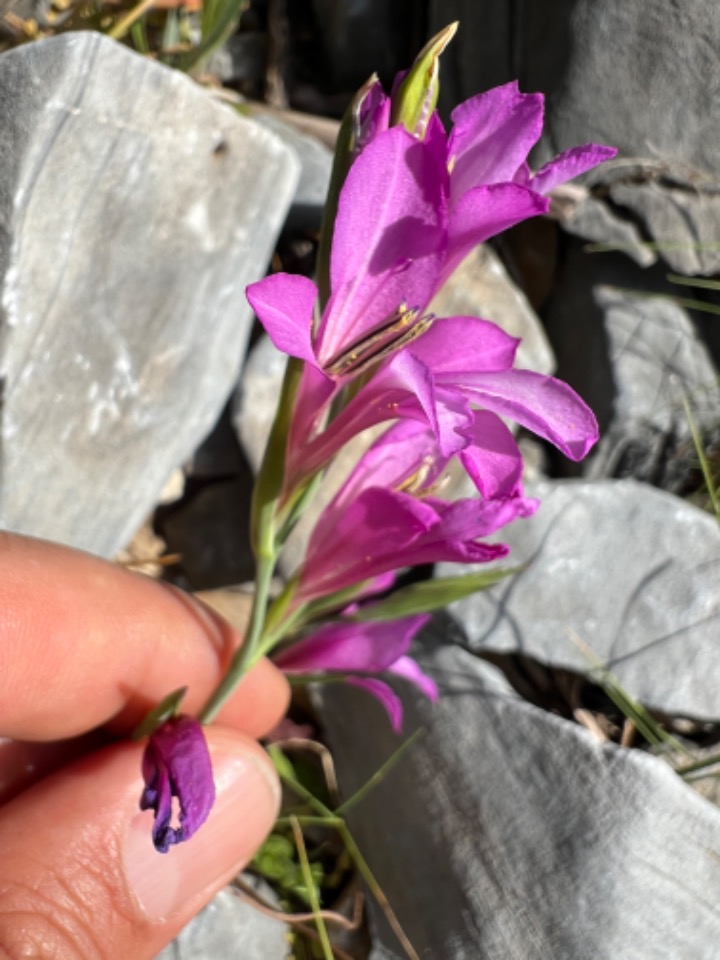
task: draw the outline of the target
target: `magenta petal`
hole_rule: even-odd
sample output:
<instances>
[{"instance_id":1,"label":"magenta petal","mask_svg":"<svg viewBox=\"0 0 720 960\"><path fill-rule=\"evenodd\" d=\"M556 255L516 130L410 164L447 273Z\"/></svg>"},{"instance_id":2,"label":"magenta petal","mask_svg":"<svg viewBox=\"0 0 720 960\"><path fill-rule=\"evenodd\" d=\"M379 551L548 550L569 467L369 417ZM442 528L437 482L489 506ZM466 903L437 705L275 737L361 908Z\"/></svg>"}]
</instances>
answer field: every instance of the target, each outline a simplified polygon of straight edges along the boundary
<instances>
[{"instance_id":1,"label":"magenta petal","mask_svg":"<svg viewBox=\"0 0 720 960\"><path fill-rule=\"evenodd\" d=\"M412 683L432 702L437 702L439 696L437 684L421 670L418 664L411 657L403 656L398 659L388 670L393 674L402 677Z\"/></svg>"},{"instance_id":2,"label":"magenta petal","mask_svg":"<svg viewBox=\"0 0 720 960\"><path fill-rule=\"evenodd\" d=\"M451 168L451 202L478 185L511 181L542 133L544 97L540 94L524 94L519 92L518 83L514 81L473 97L456 107L451 116L453 123L448 145Z\"/></svg>"},{"instance_id":3,"label":"magenta petal","mask_svg":"<svg viewBox=\"0 0 720 960\"><path fill-rule=\"evenodd\" d=\"M357 340L376 330L403 304L410 308L426 306L435 290L445 246L445 206L443 192L447 174L438 151L411 136L401 127L393 127L375 138L353 163L340 195L334 230L331 263L331 298L318 330L317 353L324 367Z\"/></svg>"},{"instance_id":4,"label":"magenta petal","mask_svg":"<svg viewBox=\"0 0 720 960\"><path fill-rule=\"evenodd\" d=\"M424 363L435 374L463 371L493 371L510 369L513 365L520 340L510 336L494 323L474 317L461 316L437 319L429 330L408 347L409 352Z\"/></svg>"},{"instance_id":5,"label":"magenta petal","mask_svg":"<svg viewBox=\"0 0 720 960\"><path fill-rule=\"evenodd\" d=\"M484 410L474 412L474 421L471 429L464 431L465 436L471 441L469 445L458 453L459 458L478 490L486 499L514 497L520 493L523 468L522 456L511 432L496 414Z\"/></svg>"},{"instance_id":6,"label":"magenta petal","mask_svg":"<svg viewBox=\"0 0 720 960\"><path fill-rule=\"evenodd\" d=\"M456 386L473 402L504 417L508 417L551 442L573 461L582 459L598 439L597 419L589 408L568 385L559 380L526 370L512 370L504 372L492 372L462 375Z\"/></svg>"},{"instance_id":7,"label":"magenta petal","mask_svg":"<svg viewBox=\"0 0 720 960\"><path fill-rule=\"evenodd\" d=\"M280 351L317 366L311 338L313 310L317 295L317 289L314 283L305 277L279 273L246 287L247 299L273 342Z\"/></svg>"},{"instance_id":8,"label":"magenta petal","mask_svg":"<svg viewBox=\"0 0 720 960\"><path fill-rule=\"evenodd\" d=\"M373 678L349 677L347 683L365 690L381 703L388 715L394 732L402 733L403 708L401 700L395 692L383 681Z\"/></svg>"},{"instance_id":9,"label":"magenta petal","mask_svg":"<svg viewBox=\"0 0 720 960\"><path fill-rule=\"evenodd\" d=\"M429 621L429 615L424 614L391 621L365 621L342 620L324 625L309 637L301 640L286 649L273 658L276 665L286 673L349 672L361 672L376 673L389 669L398 659L406 654L415 635Z\"/></svg>"},{"instance_id":10,"label":"magenta petal","mask_svg":"<svg viewBox=\"0 0 720 960\"><path fill-rule=\"evenodd\" d=\"M614 148L593 144L586 144L565 151L543 166L530 181L531 188L542 194L546 194L555 187L572 179L615 156L617 152Z\"/></svg>"},{"instance_id":11,"label":"magenta petal","mask_svg":"<svg viewBox=\"0 0 720 960\"><path fill-rule=\"evenodd\" d=\"M216 797L210 756L202 727L193 717L179 716L169 720L156 729L150 737L143 756L142 769L145 786L140 801L140 810L154 809L155 817L152 832L153 843L159 852L168 852L170 846L189 839L207 819ZM179 827L171 826L173 796L179 801Z\"/></svg>"},{"instance_id":12,"label":"magenta petal","mask_svg":"<svg viewBox=\"0 0 720 960\"><path fill-rule=\"evenodd\" d=\"M331 593L404 565L402 560L403 552L438 520L436 511L425 503L407 495L379 488L372 488L365 491L346 508L326 509L321 515L310 540L296 598L305 601L322 594Z\"/></svg>"},{"instance_id":13,"label":"magenta petal","mask_svg":"<svg viewBox=\"0 0 720 960\"><path fill-rule=\"evenodd\" d=\"M549 201L528 187L513 183L503 183L474 189L460 198L450 217L449 226L447 259L442 272L443 283L459 264L478 244L526 219L545 213L549 208Z\"/></svg>"}]
</instances>

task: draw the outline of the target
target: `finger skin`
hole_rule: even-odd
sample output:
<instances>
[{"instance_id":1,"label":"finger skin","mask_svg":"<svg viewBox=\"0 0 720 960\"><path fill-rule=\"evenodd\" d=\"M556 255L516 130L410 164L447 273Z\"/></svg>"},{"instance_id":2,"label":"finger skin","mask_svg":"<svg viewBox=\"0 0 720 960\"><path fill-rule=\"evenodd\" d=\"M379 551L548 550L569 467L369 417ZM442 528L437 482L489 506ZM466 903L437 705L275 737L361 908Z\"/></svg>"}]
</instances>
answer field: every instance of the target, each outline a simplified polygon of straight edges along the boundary
<instances>
[{"instance_id":1,"label":"finger skin","mask_svg":"<svg viewBox=\"0 0 720 960\"><path fill-rule=\"evenodd\" d=\"M160 700L177 687L189 686L182 710L193 714L200 709L220 679L229 660L242 639L222 618L180 591L70 548L11 534L0 534L0 735L25 740L54 740L72 737L109 722L118 733L128 731ZM262 736L275 726L287 707L289 692L283 676L265 660L247 676L218 719L252 736Z\"/></svg>"},{"instance_id":2,"label":"finger skin","mask_svg":"<svg viewBox=\"0 0 720 960\"><path fill-rule=\"evenodd\" d=\"M208 820L189 841L162 855L153 850L150 838L151 812L139 813L141 745L128 742L116 744L88 756L39 782L0 810L0 957L9 960L31 957L70 960L151 960L248 860L271 827L277 813L279 794L276 778L261 747L229 728L211 727L207 729L219 795Z\"/></svg>"}]
</instances>

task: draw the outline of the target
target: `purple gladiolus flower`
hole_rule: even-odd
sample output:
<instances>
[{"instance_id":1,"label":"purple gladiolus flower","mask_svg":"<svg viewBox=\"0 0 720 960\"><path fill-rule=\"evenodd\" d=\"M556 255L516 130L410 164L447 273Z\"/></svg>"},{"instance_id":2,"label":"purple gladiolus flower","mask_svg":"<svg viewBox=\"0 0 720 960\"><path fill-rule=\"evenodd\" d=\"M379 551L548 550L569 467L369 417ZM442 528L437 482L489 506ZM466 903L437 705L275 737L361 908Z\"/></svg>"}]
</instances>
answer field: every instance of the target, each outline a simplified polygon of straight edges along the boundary
<instances>
[{"instance_id":1,"label":"purple gladiolus flower","mask_svg":"<svg viewBox=\"0 0 720 960\"><path fill-rule=\"evenodd\" d=\"M514 82L468 100L454 111L452 131L448 137L435 113L422 140L398 126L385 129L383 121L370 126L369 141L351 167L339 197L330 264L331 296L321 317L314 316L318 290L308 278L278 273L248 287L247 297L277 348L306 362L288 446L287 473L290 488L325 463L352 434L384 420L407 416L430 424L446 453L459 448L463 428L470 423L470 402L516 420L557 445L567 455L580 460L598 436L593 415L568 386L529 371L511 371L515 347L510 337L500 354L488 324L466 317L435 320L424 312L431 299L459 263L479 243L526 218L548 211L546 191L614 156L614 149L591 144L566 151L533 175L526 159L542 130L543 96L521 94ZM320 434L329 402L347 382L373 367L376 374L324 433ZM429 349L440 341L443 349Z\"/></svg>"},{"instance_id":2,"label":"purple gladiolus flower","mask_svg":"<svg viewBox=\"0 0 720 960\"><path fill-rule=\"evenodd\" d=\"M449 458L442 453L431 431L418 422L401 421L387 431L365 454L319 518L308 544L305 562L299 573L295 602L303 602L369 581L381 574L404 567L444 561L482 563L507 555L506 545L480 541L511 521L533 514L539 503L520 494L521 458L514 440L497 416L475 410L462 453L463 464L486 499L470 498L449 502L434 496L434 486Z\"/></svg>"},{"instance_id":3,"label":"purple gladiolus flower","mask_svg":"<svg viewBox=\"0 0 720 960\"><path fill-rule=\"evenodd\" d=\"M143 756L142 769L145 786L140 801L140 810L154 809L155 815L151 836L158 852L167 853L170 846L188 840L207 819L215 798L215 789L209 752L201 724L192 717L183 715L166 721L152 733ZM173 817L172 800L173 796L179 801L178 827L170 825Z\"/></svg>"},{"instance_id":4,"label":"purple gladiolus flower","mask_svg":"<svg viewBox=\"0 0 720 960\"><path fill-rule=\"evenodd\" d=\"M404 678L412 683L434 703L438 697L437 686L407 654L413 638L429 619L429 615L419 615L393 621L363 622L348 620L326 624L313 635L294 644L273 657L275 664L287 674L340 673L377 673L386 672ZM387 712L394 730L400 733L402 721L402 704L396 693L384 682L374 677L349 676L347 682L364 689L378 699Z\"/></svg>"}]
</instances>

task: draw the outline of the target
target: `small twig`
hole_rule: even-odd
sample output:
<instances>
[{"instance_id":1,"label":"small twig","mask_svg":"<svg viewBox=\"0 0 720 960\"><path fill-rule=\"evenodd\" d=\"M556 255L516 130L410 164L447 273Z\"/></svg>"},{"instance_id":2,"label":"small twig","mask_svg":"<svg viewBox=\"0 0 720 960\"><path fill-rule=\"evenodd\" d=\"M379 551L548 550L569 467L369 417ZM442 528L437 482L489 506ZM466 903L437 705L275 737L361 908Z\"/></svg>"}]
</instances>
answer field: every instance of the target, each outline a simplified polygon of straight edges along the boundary
<instances>
[{"instance_id":1,"label":"small twig","mask_svg":"<svg viewBox=\"0 0 720 960\"><path fill-rule=\"evenodd\" d=\"M592 712L584 708L576 708L573 712L573 716L577 722L585 727L589 730L603 743L608 742L609 738L601 726Z\"/></svg>"},{"instance_id":2,"label":"small twig","mask_svg":"<svg viewBox=\"0 0 720 960\"><path fill-rule=\"evenodd\" d=\"M631 718L627 717L624 723L621 735L620 744L623 747L630 748L634 741L637 728L634 722Z\"/></svg>"},{"instance_id":3,"label":"small twig","mask_svg":"<svg viewBox=\"0 0 720 960\"><path fill-rule=\"evenodd\" d=\"M332 947L321 912L319 900L313 877L311 872L303 835L300 825L295 817L291 815L290 822L297 849L302 872L313 913L314 920L325 960L334 960Z\"/></svg>"},{"instance_id":4,"label":"small twig","mask_svg":"<svg viewBox=\"0 0 720 960\"><path fill-rule=\"evenodd\" d=\"M234 893L241 899L271 918L296 926L305 922L314 920L315 916L319 915L327 922L338 926L350 932L358 930L362 921L364 897L360 891L355 892L352 918L350 919L335 911L321 910L316 914L311 912L303 913L291 913L280 911L269 904L247 883L241 877L237 877L233 884Z\"/></svg>"},{"instance_id":5,"label":"small twig","mask_svg":"<svg viewBox=\"0 0 720 960\"><path fill-rule=\"evenodd\" d=\"M156 0L142 0L138 4L129 11L126 16L119 20L108 33L108 36L116 40L122 39L135 22L155 5Z\"/></svg>"},{"instance_id":6,"label":"small twig","mask_svg":"<svg viewBox=\"0 0 720 960\"><path fill-rule=\"evenodd\" d=\"M385 778L390 771L399 761L405 753L419 738L427 733L427 728L421 727L416 730L366 782L363 786L356 791L352 796L335 810L336 816L343 816L358 803L379 783Z\"/></svg>"},{"instance_id":7,"label":"small twig","mask_svg":"<svg viewBox=\"0 0 720 960\"><path fill-rule=\"evenodd\" d=\"M308 750L316 754L320 759L329 794L333 805L339 804L340 800L339 789L332 755L326 746L318 741L296 737L276 742L275 746L283 750L295 751Z\"/></svg>"}]
</instances>

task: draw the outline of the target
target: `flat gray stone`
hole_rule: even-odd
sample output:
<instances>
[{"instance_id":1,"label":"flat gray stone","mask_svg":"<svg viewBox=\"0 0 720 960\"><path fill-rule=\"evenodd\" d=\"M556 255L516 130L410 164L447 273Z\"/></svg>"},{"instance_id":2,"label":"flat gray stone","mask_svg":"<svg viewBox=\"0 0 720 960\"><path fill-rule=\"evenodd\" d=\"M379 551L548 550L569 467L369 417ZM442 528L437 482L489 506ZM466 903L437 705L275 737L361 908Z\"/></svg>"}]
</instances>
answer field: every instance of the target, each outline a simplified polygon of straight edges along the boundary
<instances>
[{"instance_id":1,"label":"flat gray stone","mask_svg":"<svg viewBox=\"0 0 720 960\"><path fill-rule=\"evenodd\" d=\"M717 587L720 568L720 528L714 518L674 496L629 480L588 483L583 481L547 482L531 486L527 492L542 500L536 516L509 526L497 537L511 546L510 565L527 564L526 570L486 591L452 605L451 613L476 651L519 652L551 665L588 673L593 665L582 643L613 672L627 691L644 704L671 714L716 721L720 718L720 647L717 640L720 617L720 593ZM438 567L438 576L457 575L457 565L443 564Z\"/></svg>"},{"instance_id":2,"label":"flat gray stone","mask_svg":"<svg viewBox=\"0 0 720 960\"><path fill-rule=\"evenodd\" d=\"M286 960L288 953L288 928L285 924L259 911L242 899L229 887L219 893L204 910L187 925L173 942L158 955L156 960L236 960L240 957L244 960ZM267 888L262 892L267 895Z\"/></svg>"},{"instance_id":3,"label":"flat gray stone","mask_svg":"<svg viewBox=\"0 0 720 960\"><path fill-rule=\"evenodd\" d=\"M99 35L87 32L60 36L18 48L0 56L0 367L3 377L1 521L4 528L66 542L109 556L131 538L173 470L190 455L216 420L237 378L252 316L243 296L245 284L263 275L299 178L296 158L271 133L215 101L191 80Z\"/></svg>"},{"instance_id":4,"label":"flat gray stone","mask_svg":"<svg viewBox=\"0 0 720 960\"><path fill-rule=\"evenodd\" d=\"M412 695L405 696L407 733L422 725L429 730L349 814L351 830L411 942L423 960L676 960L715 960L720 932L719 811L683 783L662 760L597 741L587 730L529 705L503 690L492 667L446 642L447 630L440 625L420 656L424 667L440 682L441 698L436 707ZM400 746L381 709L359 690L331 685L317 692L345 798L362 785ZM405 956L377 906L369 899L374 938L373 960L399 960Z\"/></svg>"}]
</instances>

